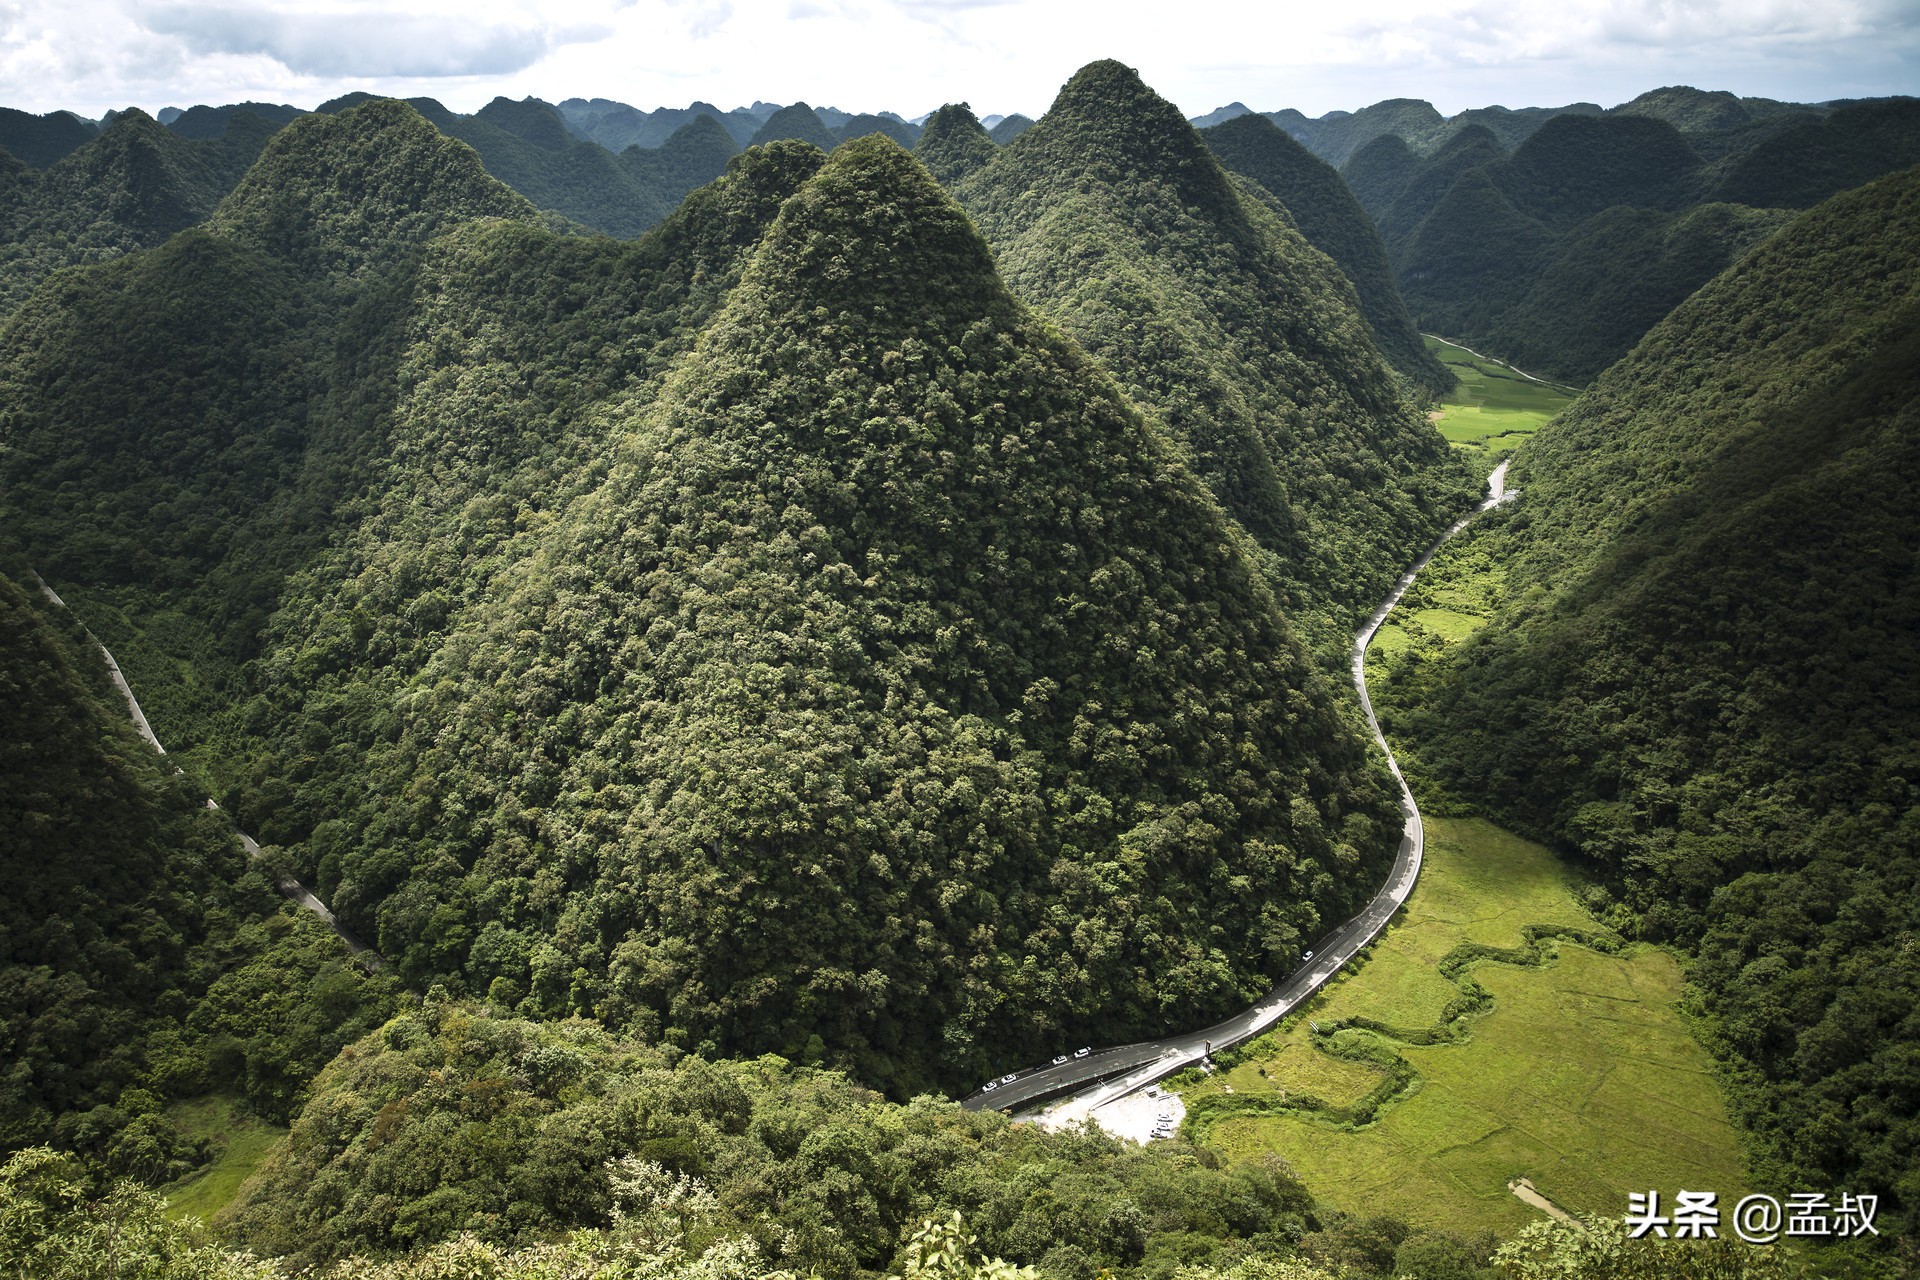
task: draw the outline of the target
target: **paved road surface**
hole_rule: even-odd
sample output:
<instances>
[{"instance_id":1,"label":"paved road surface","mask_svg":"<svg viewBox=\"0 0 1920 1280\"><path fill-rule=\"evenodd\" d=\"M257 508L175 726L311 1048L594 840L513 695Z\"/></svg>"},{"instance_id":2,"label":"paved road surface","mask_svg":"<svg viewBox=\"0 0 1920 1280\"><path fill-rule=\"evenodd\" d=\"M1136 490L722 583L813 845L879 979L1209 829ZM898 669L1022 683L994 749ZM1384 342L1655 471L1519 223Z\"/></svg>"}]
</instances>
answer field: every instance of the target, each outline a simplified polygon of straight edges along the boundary
<instances>
[{"instance_id":1,"label":"paved road surface","mask_svg":"<svg viewBox=\"0 0 1920 1280\"><path fill-rule=\"evenodd\" d=\"M376 969L383 963L380 957L337 921L331 912L316 896L291 877L278 879L277 887L284 895L325 922L349 947ZM105 661L114 684L126 700L131 718L140 734L159 754L166 755L165 749L156 736L114 658L102 643L88 631L88 635ZM60 609L72 613L64 601L34 570L28 569L30 574L45 597ZM235 831L251 860L260 857L261 847L251 836ZM216 802L209 798L204 803L209 810L221 811Z\"/></svg>"},{"instance_id":2,"label":"paved road surface","mask_svg":"<svg viewBox=\"0 0 1920 1280\"><path fill-rule=\"evenodd\" d=\"M1356 635L1350 656L1353 679L1375 739L1400 786L1404 828L1393 866L1382 888L1360 913L1318 942L1311 951L1314 956L1251 1008L1212 1026L1170 1038L1103 1049L1014 1073L1014 1077L962 1099L963 1108L1007 1110L1071 1094L1073 1098L1049 1118L1074 1120L1101 1105L1265 1031L1319 989L1382 931L1410 894L1419 874L1424 848L1423 828L1415 801L1382 734L1365 685L1364 654L1374 634L1436 552L1480 514L1512 497L1503 487L1507 465L1504 461L1489 478L1489 497L1453 524L1411 567Z\"/></svg>"}]
</instances>

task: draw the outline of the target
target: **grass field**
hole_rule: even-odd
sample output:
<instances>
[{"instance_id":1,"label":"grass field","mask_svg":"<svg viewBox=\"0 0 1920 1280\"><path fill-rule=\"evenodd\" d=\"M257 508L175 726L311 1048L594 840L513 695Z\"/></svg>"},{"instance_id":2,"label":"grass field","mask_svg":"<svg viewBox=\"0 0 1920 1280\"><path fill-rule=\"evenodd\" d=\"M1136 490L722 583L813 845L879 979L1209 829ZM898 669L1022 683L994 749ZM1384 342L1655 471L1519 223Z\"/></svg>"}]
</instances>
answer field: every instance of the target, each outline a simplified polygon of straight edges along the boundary
<instances>
[{"instance_id":1,"label":"grass field","mask_svg":"<svg viewBox=\"0 0 1920 1280\"><path fill-rule=\"evenodd\" d=\"M164 1189L170 1217L178 1219L192 1214L208 1220L234 1199L241 1185L287 1132L242 1110L236 1099L215 1095L173 1105L167 1116L190 1136L210 1138L217 1149L212 1163L205 1169Z\"/></svg>"},{"instance_id":2,"label":"grass field","mask_svg":"<svg viewBox=\"0 0 1920 1280\"><path fill-rule=\"evenodd\" d=\"M1736 1136L1726 1119L1709 1061L1677 1011L1682 976L1676 960L1661 950L1633 945L1608 954L1568 940L1546 938L1534 967L1485 958L1459 969L1457 947L1524 947L1526 925L1602 933L1575 900L1561 866L1549 851L1480 820L1429 820L1426 867L1407 909L1359 966L1331 984L1300 1016L1253 1045L1239 1066L1182 1088L1194 1134L1232 1158L1276 1151L1290 1162L1316 1196L1337 1208L1454 1229L1511 1232L1536 1216L1507 1190L1508 1180L1527 1176L1543 1194L1571 1210L1620 1214L1631 1190L1717 1189L1727 1204L1745 1191ZM1385 1081L1395 1058L1411 1069L1412 1081L1359 1127L1330 1121L1325 1111L1285 1109L1308 1097L1333 1108L1351 1107ZM1404 1036L1433 1035L1468 984L1477 984L1492 1005L1452 1021L1452 1039L1410 1044ZM1396 1036L1350 1027L1316 1037L1310 1023L1329 1029L1357 1018L1388 1025ZM1371 1063L1333 1056L1320 1045L1376 1059ZM1457 981L1441 971L1451 952Z\"/></svg>"},{"instance_id":3,"label":"grass field","mask_svg":"<svg viewBox=\"0 0 1920 1280\"><path fill-rule=\"evenodd\" d=\"M1529 379L1496 362L1472 355L1464 349L1431 336L1422 337L1428 349L1457 375L1460 384L1442 400L1436 422L1443 436L1459 448L1491 455L1509 452L1565 407L1575 394L1569 389Z\"/></svg>"}]
</instances>

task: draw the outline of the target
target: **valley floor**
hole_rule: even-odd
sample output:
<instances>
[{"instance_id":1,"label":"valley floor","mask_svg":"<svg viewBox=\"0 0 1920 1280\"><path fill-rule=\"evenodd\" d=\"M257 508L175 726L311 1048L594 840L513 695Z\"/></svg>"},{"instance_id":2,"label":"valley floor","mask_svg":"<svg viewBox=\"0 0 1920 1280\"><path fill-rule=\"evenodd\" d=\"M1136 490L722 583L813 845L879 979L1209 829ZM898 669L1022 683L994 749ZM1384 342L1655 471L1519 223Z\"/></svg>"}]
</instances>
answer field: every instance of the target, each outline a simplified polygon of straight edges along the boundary
<instances>
[{"instance_id":1,"label":"valley floor","mask_svg":"<svg viewBox=\"0 0 1920 1280\"><path fill-rule=\"evenodd\" d=\"M1738 1136L1727 1120L1710 1061L1679 1011L1682 971L1671 954L1645 945L1621 946L1582 910L1552 853L1481 820L1427 819L1427 866L1406 911L1362 965L1336 981L1280 1030L1252 1044L1231 1069L1183 1088L1191 1132L1233 1159L1280 1153L1324 1203L1356 1213L1396 1215L1418 1224L1511 1233L1536 1215L1508 1192L1511 1179L1527 1178L1552 1201L1576 1212L1620 1214L1633 1190L1716 1190L1727 1203L1744 1193ZM1577 931L1591 946L1552 934Z\"/></svg>"}]
</instances>

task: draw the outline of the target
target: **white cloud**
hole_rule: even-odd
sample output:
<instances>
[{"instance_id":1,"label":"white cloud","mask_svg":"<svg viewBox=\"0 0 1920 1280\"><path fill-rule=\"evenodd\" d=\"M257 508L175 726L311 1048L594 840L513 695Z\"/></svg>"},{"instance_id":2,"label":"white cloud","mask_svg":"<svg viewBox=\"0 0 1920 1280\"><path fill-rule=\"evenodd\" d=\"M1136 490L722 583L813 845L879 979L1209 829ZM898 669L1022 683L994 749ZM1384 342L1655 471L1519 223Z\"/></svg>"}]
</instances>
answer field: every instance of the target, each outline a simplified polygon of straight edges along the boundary
<instances>
[{"instance_id":1,"label":"white cloud","mask_svg":"<svg viewBox=\"0 0 1920 1280\"><path fill-rule=\"evenodd\" d=\"M265 54L297 74L325 77L439 77L507 74L525 69L564 44L605 39L613 30L605 25L555 26L535 21L461 21L448 15L396 13L390 10L271 11L234 5L171 4L148 10L142 24L157 37L178 36L193 55Z\"/></svg>"},{"instance_id":2,"label":"white cloud","mask_svg":"<svg viewBox=\"0 0 1920 1280\"><path fill-rule=\"evenodd\" d=\"M1120 58L1192 114L1238 98L1257 108L1352 109L1389 96L1427 97L1449 113L1471 105L1617 101L1674 81L1798 99L1915 91L1920 9L1916 0L1658 0L1224 0L1177 9L1131 0L584 0L563 6L531 0L395 0L375 11L372 0L175 0L150 8L125 0L0 0L0 101L37 110L228 101L251 96L310 105L349 89L435 97L466 111L495 96L605 96L647 107L707 99L725 107L761 98L917 115L949 100L968 100L983 112L1040 114L1075 68L1098 57Z\"/></svg>"}]
</instances>

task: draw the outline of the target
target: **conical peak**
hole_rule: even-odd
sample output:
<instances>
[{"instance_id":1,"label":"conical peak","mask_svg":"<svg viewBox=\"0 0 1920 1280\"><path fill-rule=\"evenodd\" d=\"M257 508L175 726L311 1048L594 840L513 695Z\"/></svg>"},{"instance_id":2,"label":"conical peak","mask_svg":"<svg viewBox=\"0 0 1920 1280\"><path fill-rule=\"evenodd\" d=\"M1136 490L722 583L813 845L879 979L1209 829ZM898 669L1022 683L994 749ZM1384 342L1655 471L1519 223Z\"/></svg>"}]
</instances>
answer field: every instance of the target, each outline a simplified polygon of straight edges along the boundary
<instances>
[{"instance_id":1,"label":"conical peak","mask_svg":"<svg viewBox=\"0 0 1920 1280\"><path fill-rule=\"evenodd\" d=\"M1256 113L1249 113L1232 118L1205 130L1206 139L1230 140L1243 147L1258 147L1276 154L1292 155L1296 152L1311 154L1297 140L1266 117Z\"/></svg>"},{"instance_id":2,"label":"conical peak","mask_svg":"<svg viewBox=\"0 0 1920 1280\"><path fill-rule=\"evenodd\" d=\"M912 323L973 315L1005 297L988 249L965 215L920 163L885 135L874 134L843 144L787 203L759 255L754 273L766 294L796 308L827 307L831 312L865 316L881 313Z\"/></svg>"},{"instance_id":3,"label":"conical peak","mask_svg":"<svg viewBox=\"0 0 1920 1280\"><path fill-rule=\"evenodd\" d=\"M985 134L985 129L968 102L946 103L928 117L924 127L928 132L935 129L974 128Z\"/></svg>"},{"instance_id":4,"label":"conical peak","mask_svg":"<svg viewBox=\"0 0 1920 1280\"><path fill-rule=\"evenodd\" d=\"M1142 100L1161 101L1140 77L1137 71L1115 60L1107 59L1089 63L1074 74L1060 92L1049 113L1086 106L1094 106L1109 109Z\"/></svg>"},{"instance_id":5,"label":"conical peak","mask_svg":"<svg viewBox=\"0 0 1920 1280\"><path fill-rule=\"evenodd\" d=\"M949 185L975 171L993 158L999 148L966 103L944 105L928 119L914 151L937 180Z\"/></svg>"},{"instance_id":6,"label":"conical peak","mask_svg":"<svg viewBox=\"0 0 1920 1280\"><path fill-rule=\"evenodd\" d=\"M1046 148L1059 164L1093 170L1110 179L1126 179L1134 172L1178 179L1185 171L1205 172L1214 168L1203 143L1178 108L1151 90L1132 69L1109 59L1084 66L1063 88L1043 120L1018 138L1016 149Z\"/></svg>"},{"instance_id":7,"label":"conical peak","mask_svg":"<svg viewBox=\"0 0 1920 1280\"><path fill-rule=\"evenodd\" d=\"M467 145L445 137L405 102L377 98L334 115L304 115L274 135L240 184L223 201L207 224L216 233L240 238L285 259L331 273L354 272L398 245L422 241L452 223L476 217L535 218L531 203L488 175L478 155Z\"/></svg>"}]
</instances>

